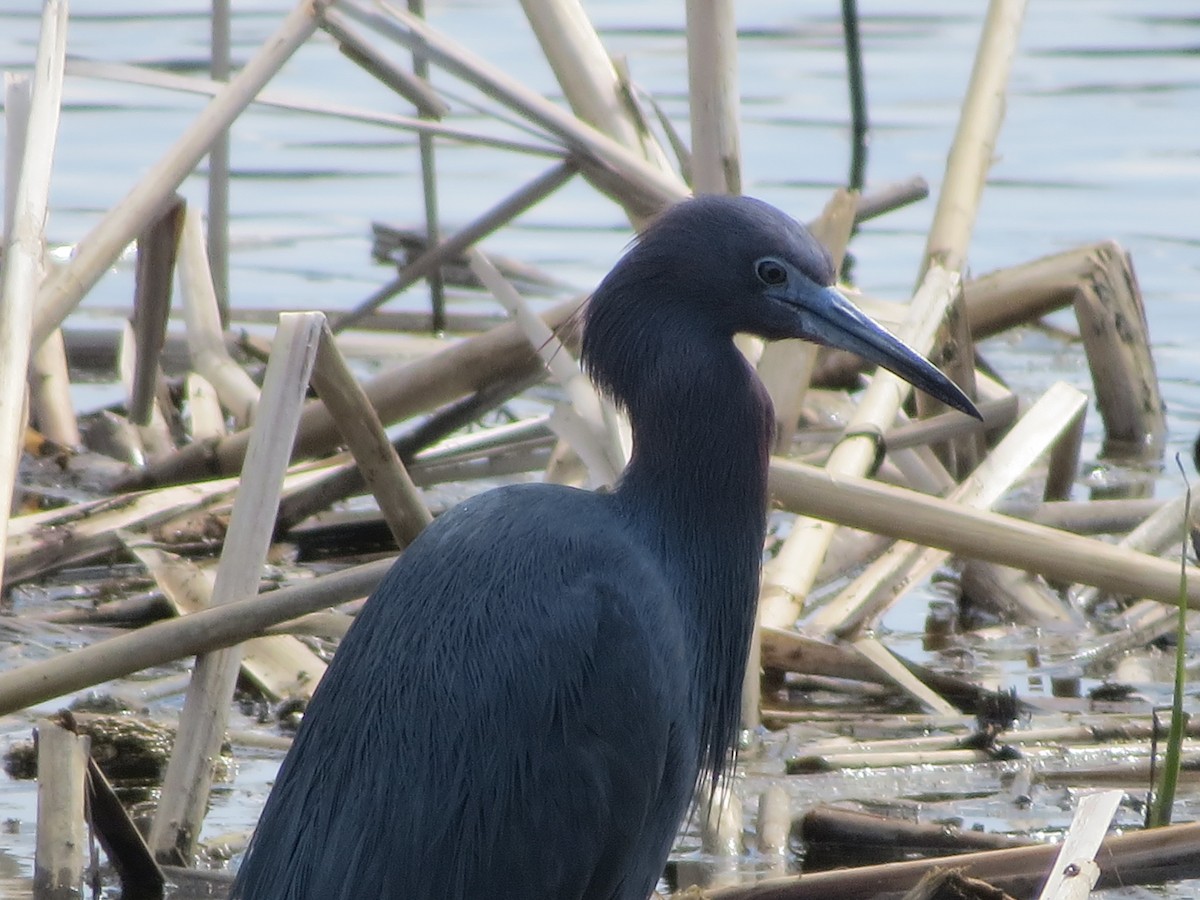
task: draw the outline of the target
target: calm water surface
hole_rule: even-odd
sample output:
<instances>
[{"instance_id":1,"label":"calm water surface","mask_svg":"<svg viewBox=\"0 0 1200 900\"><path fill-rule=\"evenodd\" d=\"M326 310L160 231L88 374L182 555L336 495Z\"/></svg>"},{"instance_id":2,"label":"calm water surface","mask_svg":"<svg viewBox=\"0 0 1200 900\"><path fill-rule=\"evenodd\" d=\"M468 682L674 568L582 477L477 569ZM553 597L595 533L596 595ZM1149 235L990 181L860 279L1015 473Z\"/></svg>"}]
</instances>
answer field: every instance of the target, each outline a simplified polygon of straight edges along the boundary
<instances>
[{"instance_id":1,"label":"calm water surface","mask_svg":"<svg viewBox=\"0 0 1200 900\"><path fill-rule=\"evenodd\" d=\"M1146 301L1157 366L1169 412L1171 453L1186 446L1200 426L1200 310L1193 291L1200 269L1200 20L1191 4L1161 0L1139 3L1039 0L1030 4L1004 127L972 245L970 267L977 274L1111 237L1131 251ZM369 259L371 220L416 224L421 210L415 139L405 133L359 123L254 108L233 129L231 298L234 307L341 308L353 306L388 276ZM745 188L807 219L846 177L849 157L846 92L837 3L748 0L739 6ZM868 181L878 184L922 174L936 193L978 37L984 4L945 1L903 5L877 0L861 4L872 127ZM67 247L82 237L163 153L203 106L203 100L152 89L69 79L55 165L49 233L54 244ZM618 207L578 180L486 242L487 249L544 267L582 290L595 283L630 237ZM141 2L74 2L68 49L77 58L162 66L187 73L204 71L208 32L204 2L165 2L151 18ZM682 35L682 4L591 0L586 5L612 51L628 59L636 83L654 95L681 133L687 135L686 66ZM559 96L516 2L430 1L430 18L466 45L544 94ZM444 144L438 155L446 225L463 223L547 167L547 160ZM853 244L860 284L878 296L903 300L913 284L934 202L927 201L866 225ZM298 52L271 87L323 102L400 113L410 110L344 59L321 34ZM1059 378L1091 390L1082 350L1033 330L989 341L984 353L1018 390L1031 396ZM237 780L217 793L204 837L251 827L276 760L240 760ZM32 864L34 788L0 780L0 818L20 821L0 837L0 879L29 877ZM0 65L27 70L37 41L38 3L0 0ZM236 4L235 55L242 61L273 31L289 3ZM133 275L126 261L100 283L75 321L113 321L109 309L129 303ZM4 719L0 744L28 733L28 719ZM1101 433L1098 415L1089 415L1085 460L1094 457ZM455 105L469 126L521 137ZM181 189L190 200L204 204L205 180L197 175ZM396 302L420 309L427 299L416 289ZM81 407L100 402L92 389L80 392ZM1177 493L1179 486L1164 478L1159 492ZM1053 322L1073 329L1071 315L1058 314Z\"/></svg>"}]
</instances>

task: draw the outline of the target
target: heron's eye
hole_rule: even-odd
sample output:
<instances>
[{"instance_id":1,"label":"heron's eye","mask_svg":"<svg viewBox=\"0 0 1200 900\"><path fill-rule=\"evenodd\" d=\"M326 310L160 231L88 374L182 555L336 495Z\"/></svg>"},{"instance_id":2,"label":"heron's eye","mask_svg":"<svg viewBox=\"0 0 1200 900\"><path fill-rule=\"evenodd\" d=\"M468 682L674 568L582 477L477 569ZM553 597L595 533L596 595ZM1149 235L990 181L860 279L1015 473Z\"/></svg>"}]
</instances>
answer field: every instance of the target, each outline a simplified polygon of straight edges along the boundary
<instances>
[{"instance_id":1,"label":"heron's eye","mask_svg":"<svg viewBox=\"0 0 1200 900\"><path fill-rule=\"evenodd\" d=\"M774 286L784 284L787 280L787 270L779 261L767 258L759 261L756 265L756 275L765 285Z\"/></svg>"}]
</instances>

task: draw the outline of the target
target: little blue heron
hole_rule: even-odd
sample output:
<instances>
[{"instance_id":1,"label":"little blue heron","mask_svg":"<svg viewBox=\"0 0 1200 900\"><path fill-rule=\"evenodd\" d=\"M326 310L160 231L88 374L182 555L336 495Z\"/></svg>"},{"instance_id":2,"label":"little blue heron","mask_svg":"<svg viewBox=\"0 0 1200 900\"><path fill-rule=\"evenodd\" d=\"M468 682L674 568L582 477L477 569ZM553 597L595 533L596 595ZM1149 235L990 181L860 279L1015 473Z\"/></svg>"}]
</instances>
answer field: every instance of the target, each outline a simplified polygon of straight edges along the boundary
<instances>
[{"instance_id":1,"label":"little blue heron","mask_svg":"<svg viewBox=\"0 0 1200 900\"><path fill-rule=\"evenodd\" d=\"M582 361L597 387L627 411L633 427L633 457L615 489L603 494L546 484L510 485L478 495L437 518L399 558L351 627L318 689L280 771L236 880L232 897L265 900L505 898L643 900L651 893L699 782L722 774L731 763L739 721L739 699L753 623L767 513L767 465L774 421L769 397L731 338L742 331L769 339L802 338L859 353L957 409L978 415L962 392L926 360L858 312L835 288L830 256L800 224L760 200L709 196L679 203L654 221L602 282L583 311Z\"/></svg>"}]
</instances>

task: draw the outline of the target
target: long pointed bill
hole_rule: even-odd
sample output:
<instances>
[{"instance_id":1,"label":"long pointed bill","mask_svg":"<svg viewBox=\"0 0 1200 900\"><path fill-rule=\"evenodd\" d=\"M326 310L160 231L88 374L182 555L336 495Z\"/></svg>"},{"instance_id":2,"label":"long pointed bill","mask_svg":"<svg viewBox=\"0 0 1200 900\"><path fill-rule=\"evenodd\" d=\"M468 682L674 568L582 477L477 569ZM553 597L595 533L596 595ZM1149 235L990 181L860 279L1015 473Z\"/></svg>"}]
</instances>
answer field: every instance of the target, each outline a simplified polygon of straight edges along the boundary
<instances>
[{"instance_id":1,"label":"long pointed bill","mask_svg":"<svg viewBox=\"0 0 1200 900\"><path fill-rule=\"evenodd\" d=\"M825 287L815 296L810 293L803 299L805 336L810 340L836 348L850 351L892 372L923 392L953 408L979 419L981 415L972 402L957 385L921 355L864 314L835 288Z\"/></svg>"}]
</instances>

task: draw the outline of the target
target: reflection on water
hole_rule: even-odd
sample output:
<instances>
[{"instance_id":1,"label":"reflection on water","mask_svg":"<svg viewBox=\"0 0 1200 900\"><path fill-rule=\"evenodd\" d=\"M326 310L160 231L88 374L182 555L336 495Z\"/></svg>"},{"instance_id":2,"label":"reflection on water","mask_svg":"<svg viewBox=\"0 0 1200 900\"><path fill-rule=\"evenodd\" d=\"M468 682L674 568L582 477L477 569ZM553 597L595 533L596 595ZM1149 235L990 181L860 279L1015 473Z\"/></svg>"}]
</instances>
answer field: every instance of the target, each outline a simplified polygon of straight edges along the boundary
<instances>
[{"instance_id":1,"label":"reflection on water","mask_svg":"<svg viewBox=\"0 0 1200 900\"><path fill-rule=\"evenodd\" d=\"M1162 388L1169 407L1171 451L1185 448L1200 424L1200 320L1192 294L1200 263L1195 207L1200 179L1200 21L1166 0L1138 4L1044 0L1030 5L1005 126L972 246L971 269L979 273L1112 236L1131 250L1145 296ZM346 308L360 301L389 275L370 260L371 221L416 224L422 215L415 139L380 126L253 108L233 128L231 287L234 307ZM739 4L746 188L806 218L816 213L849 165L846 89L836 3L750 0ZM936 0L896 13L894 3L864 2L861 9L872 129L868 178L878 184L923 174L936 191L976 44L983 5ZM74 78L68 82L54 175L50 236L58 245L75 243L130 188L204 106L203 98ZM584 290L604 272L629 238L623 214L612 203L578 180L486 242L489 250L531 263ZM68 50L82 59L149 64L184 73L204 73L208 31L205 2L167 2L148 18L140 3L73 3ZM682 4L589 0L587 6L613 52L626 58L639 85L652 93L683 135L687 133ZM549 70L536 50L517 4L445 0L431 4L435 24L540 92L558 96ZM546 160L441 143L438 161L445 221L450 227L466 221L541 171ZM927 202L866 224L853 247L863 288L890 299L903 298L911 288L934 204ZM405 105L341 57L322 35L299 51L272 86L313 100L404 114ZM1021 392L1034 393L1058 379L1091 389L1081 350L1034 331L989 341L984 354ZM31 872L34 811L32 786L0 779L0 819L13 820L0 835L0 883ZM237 784L215 797L205 836L249 827L276 758L243 758ZM0 8L0 60L6 68L28 67L37 40L36 0L7 0ZM290 2L261 0L235 19L235 57L244 61L273 30ZM104 310L129 303L132 269L124 262L90 295L85 308ZM489 123L456 100L460 124L527 141L528 134ZM28 733L28 721L8 718L0 729L0 743ZM182 187L189 200L204 203L205 183L198 175ZM1085 458L1099 446L1099 420L1088 420ZM418 288L396 301L418 309L428 302ZM1073 329L1070 313L1059 313L1052 322Z\"/></svg>"}]
</instances>

